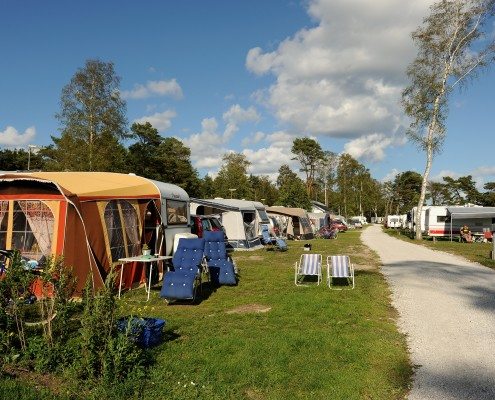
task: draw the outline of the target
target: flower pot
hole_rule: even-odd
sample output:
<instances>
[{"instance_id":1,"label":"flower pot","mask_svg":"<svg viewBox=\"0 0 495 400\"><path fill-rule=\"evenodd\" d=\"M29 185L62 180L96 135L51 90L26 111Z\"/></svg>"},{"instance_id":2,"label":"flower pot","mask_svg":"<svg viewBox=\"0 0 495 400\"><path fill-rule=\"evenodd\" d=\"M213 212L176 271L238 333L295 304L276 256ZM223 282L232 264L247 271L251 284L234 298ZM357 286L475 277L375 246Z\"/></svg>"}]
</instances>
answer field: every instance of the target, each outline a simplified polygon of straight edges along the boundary
<instances>
[{"instance_id":1,"label":"flower pot","mask_svg":"<svg viewBox=\"0 0 495 400\"><path fill-rule=\"evenodd\" d=\"M145 257L150 257L151 255L151 250L149 249L147 250L142 250L142 255Z\"/></svg>"}]
</instances>

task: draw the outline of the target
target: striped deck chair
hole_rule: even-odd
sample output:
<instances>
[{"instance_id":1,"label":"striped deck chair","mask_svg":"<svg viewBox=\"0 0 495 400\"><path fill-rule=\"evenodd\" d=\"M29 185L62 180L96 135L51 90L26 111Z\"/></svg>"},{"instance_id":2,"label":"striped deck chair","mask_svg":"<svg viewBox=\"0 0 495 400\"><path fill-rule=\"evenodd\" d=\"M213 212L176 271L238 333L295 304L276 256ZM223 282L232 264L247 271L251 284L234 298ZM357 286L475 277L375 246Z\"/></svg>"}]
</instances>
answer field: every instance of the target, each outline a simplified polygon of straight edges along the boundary
<instances>
[{"instance_id":1,"label":"striped deck chair","mask_svg":"<svg viewBox=\"0 0 495 400\"><path fill-rule=\"evenodd\" d=\"M317 284L319 285L322 278L322 272L321 268L322 262L322 254L301 254L300 261L295 263L295 284L298 286L303 286L302 282L305 277L310 276L317 276Z\"/></svg>"},{"instance_id":2,"label":"striped deck chair","mask_svg":"<svg viewBox=\"0 0 495 400\"><path fill-rule=\"evenodd\" d=\"M348 281L349 287L352 281L352 290L354 287L354 268L350 261L349 256L343 255L335 255L327 257L327 282L328 286L332 289L332 279L345 279Z\"/></svg>"}]
</instances>

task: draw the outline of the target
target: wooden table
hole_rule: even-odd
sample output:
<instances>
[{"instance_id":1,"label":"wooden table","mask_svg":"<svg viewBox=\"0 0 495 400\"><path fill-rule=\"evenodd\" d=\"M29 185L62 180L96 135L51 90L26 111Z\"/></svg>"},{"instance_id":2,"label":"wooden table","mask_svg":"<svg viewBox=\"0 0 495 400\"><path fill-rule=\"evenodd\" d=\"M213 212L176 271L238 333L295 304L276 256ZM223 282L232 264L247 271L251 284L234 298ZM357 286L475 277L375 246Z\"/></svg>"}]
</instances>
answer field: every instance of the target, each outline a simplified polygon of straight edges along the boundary
<instances>
[{"instance_id":1,"label":"wooden table","mask_svg":"<svg viewBox=\"0 0 495 400\"><path fill-rule=\"evenodd\" d=\"M153 262L161 261L169 259L172 259L172 256L145 256L141 255L139 256L122 258L117 261L121 263L120 279L119 286L118 298L120 299L124 265L128 263L134 262L149 263L150 265L148 281L147 284L145 281L145 288L147 295L147 300L148 302L150 297L151 283L151 278L153 266Z\"/></svg>"}]
</instances>

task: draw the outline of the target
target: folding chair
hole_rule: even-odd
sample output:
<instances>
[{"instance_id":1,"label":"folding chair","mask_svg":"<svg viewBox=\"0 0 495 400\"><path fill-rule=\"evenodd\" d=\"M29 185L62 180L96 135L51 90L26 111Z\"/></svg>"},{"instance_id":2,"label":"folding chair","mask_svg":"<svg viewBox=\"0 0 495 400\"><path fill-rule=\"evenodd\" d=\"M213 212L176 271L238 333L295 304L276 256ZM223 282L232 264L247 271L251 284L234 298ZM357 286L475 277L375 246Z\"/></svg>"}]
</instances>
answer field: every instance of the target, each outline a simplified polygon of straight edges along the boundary
<instances>
[{"instance_id":1,"label":"folding chair","mask_svg":"<svg viewBox=\"0 0 495 400\"><path fill-rule=\"evenodd\" d=\"M297 286L301 286L305 285L302 282L305 277L317 276L317 285L319 285L322 278L322 272L321 268L322 260L322 254L302 254L299 261L295 263L295 283Z\"/></svg>"},{"instance_id":2,"label":"folding chair","mask_svg":"<svg viewBox=\"0 0 495 400\"><path fill-rule=\"evenodd\" d=\"M269 232L269 228L268 225L264 224L261 226L262 236L262 243L267 246L268 246L267 249L272 248L277 249L281 251L285 251L289 249L288 248L287 243L283 239L276 237L271 236Z\"/></svg>"},{"instance_id":3,"label":"folding chair","mask_svg":"<svg viewBox=\"0 0 495 400\"><path fill-rule=\"evenodd\" d=\"M204 247L204 238L180 238L178 244L177 248L172 259L173 271L169 271L165 273L160 296L168 300L190 300L194 301L197 287L201 285L201 279L203 271Z\"/></svg>"},{"instance_id":4,"label":"folding chair","mask_svg":"<svg viewBox=\"0 0 495 400\"><path fill-rule=\"evenodd\" d=\"M352 281L352 290L355 286L354 279L354 267L350 260L349 256L343 255L335 255L327 257L327 282L328 286L332 289L332 279L346 279L349 285L350 285Z\"/></svg>"},{"instance_id":5,"label":"folding chair","mask_svg":"<svg viewBox=\"0 0 495 400\"><path fill-rule=\"evenodd\" d=\"M202 234L205 241L204 253L210 274L210 281L216 285L236 285L237 283L236 269L232 259L227 255L224 231L206 231Z\"/></svg>"}]
</instances>

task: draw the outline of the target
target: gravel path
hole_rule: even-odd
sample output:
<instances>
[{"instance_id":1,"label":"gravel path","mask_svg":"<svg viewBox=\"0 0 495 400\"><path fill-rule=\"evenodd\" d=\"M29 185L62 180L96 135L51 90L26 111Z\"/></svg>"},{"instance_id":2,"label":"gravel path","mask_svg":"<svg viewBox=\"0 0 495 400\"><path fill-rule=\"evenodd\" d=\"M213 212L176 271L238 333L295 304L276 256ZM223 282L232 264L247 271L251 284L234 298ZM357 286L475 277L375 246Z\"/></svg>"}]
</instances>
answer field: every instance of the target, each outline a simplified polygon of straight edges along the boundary
<instances>
[{"instance_id":1,"label":"gravel path","mask_svg":"<svg viewBox=\"0 0 495 400\"><path fill-rule=\"evenodd\" d=\"M412 362L417 368L409 398L414 400L471 399L495 399L495 271L450 254L435 251L390 237L381 231L381 225L368 227L362 234L363 242L378 253L383 265L382 270L391 287L393 304L400 314L399 327L407 336Z\"/></svg>"}]
</instances>

